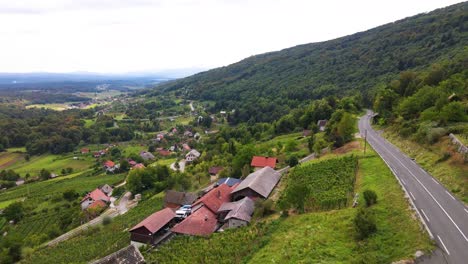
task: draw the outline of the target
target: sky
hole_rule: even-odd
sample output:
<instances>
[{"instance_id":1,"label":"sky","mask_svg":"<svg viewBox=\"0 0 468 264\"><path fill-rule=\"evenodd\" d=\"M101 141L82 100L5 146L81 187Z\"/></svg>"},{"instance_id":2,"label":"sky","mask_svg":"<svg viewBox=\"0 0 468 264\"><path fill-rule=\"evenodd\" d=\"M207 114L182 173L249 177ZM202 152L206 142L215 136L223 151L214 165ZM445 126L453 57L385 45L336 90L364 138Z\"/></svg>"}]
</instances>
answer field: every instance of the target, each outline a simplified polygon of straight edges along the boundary
<instances>
[{"instance_id":1,"label":"sky","mask_svg":"<svg viewBox=\"0 0 468 264\"><path fill-rule=\"evenodd\" d=\"M279 50L301 44L328 40L362 31L407 17L457 3L463 1L449 0L322 0L146 0L0 0L0 72L73 72L80 71L104 73L151 72L175 69L206 69L228 65L256 54Z\"/></svg>"}]
</instances>

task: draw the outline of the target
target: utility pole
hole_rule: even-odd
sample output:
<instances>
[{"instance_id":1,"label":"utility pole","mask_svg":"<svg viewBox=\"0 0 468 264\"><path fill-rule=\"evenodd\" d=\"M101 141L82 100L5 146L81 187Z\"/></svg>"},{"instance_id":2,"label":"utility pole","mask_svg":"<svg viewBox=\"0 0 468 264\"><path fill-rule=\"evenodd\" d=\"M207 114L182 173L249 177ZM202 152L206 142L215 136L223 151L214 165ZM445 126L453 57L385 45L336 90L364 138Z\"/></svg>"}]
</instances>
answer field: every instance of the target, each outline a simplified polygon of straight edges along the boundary
<instances>
[{"instance_id":1,"label":"utility pole","mask_svg":"<svg viewBox=\"0 0 468 264\"><path fill-rule=\"evenodd\" d=\"M365 130L365 134L364 141L365 139L364 152L364 156L366 152L367 140L367 129Z\"/></svg>"}]
</instances>

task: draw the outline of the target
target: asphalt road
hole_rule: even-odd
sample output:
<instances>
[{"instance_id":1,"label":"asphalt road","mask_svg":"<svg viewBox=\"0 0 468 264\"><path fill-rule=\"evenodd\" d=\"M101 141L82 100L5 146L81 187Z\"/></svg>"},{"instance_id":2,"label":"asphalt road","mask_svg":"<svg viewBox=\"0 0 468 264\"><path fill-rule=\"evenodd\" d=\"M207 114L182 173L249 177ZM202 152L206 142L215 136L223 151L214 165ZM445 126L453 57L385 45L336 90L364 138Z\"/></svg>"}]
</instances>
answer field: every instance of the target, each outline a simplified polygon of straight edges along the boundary
<instances>
[{"instance_id":1,"label":"asphalt road","mask_svg":"<svg viewBox=\"0 0 468 264\"><path fill-rule=\"evenodd\" d=\"M359 121L359 129L362 137L365 138L367 129L367 141L382 158L394 173L406 192L410 200L417 211L421 219L440 249L443 253L437 262L442 263L468 263L468 210L466 206L452 195L449 191L414 161L404 154L397 148L380 136L370 125L371 116L373 113L369 111L367 115L363 116Z\"/></svg>"}]
</instances>

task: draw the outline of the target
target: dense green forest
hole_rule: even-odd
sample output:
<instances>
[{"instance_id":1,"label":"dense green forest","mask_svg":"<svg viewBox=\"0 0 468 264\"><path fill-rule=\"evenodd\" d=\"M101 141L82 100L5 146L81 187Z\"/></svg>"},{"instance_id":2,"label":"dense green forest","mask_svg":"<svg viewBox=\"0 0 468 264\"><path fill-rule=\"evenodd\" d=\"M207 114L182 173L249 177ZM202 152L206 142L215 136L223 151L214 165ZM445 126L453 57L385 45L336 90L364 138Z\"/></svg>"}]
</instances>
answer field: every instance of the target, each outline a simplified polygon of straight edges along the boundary
<instances>
[{"instance_id":1,"label":"dense green forest","mask_svg":"<svg viewBox=\"0 0 468 264\"><path fill-rule=\"evenodd\" d=\"M449 133L468 133L468 127L468 74L468 50L466 49L452 60L437 64L424 71L415 72L411 71L403 71L397 78L378 90L374 103L374 108L379 114L377 120L382 125L391 125L402 137L408 137L420 143L433 144L441 137Z\"/></svg>"},{"instance_id":2,"label":"dense green forest","mask_svg":"<svg viewBox=\"0 0 468 264\"><path fill-rule=\"evenodd\" d=\"M451 59L463 50L468 43L468 17L467 13L468 3L463 3L442 9L408 18L363 32L324 42L301 45L280 51L253 56L232 65L215 69L176 81L160 85L158 90L173 91L178 94L194 99L215 101L215 105L209 109L211 112L236 109L232 117L232 122L236 123L251 120L255 122L268 122L278 119L307 100L321 98L331 95L354 95L356 91L362 91L365 105L371 105L376 88L393 80L401 71L423 69L436 62Z\"/></svg>"}]
</instances>

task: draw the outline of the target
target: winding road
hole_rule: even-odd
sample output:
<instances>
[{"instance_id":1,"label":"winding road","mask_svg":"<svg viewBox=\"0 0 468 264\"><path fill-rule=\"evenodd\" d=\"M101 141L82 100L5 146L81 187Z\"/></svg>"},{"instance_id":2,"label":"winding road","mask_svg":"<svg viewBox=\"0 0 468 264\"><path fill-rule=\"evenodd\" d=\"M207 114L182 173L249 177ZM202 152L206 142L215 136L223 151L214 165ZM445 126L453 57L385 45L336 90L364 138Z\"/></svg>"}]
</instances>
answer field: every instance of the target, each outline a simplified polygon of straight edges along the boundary
<instances>
[{"instance_id":1,"label":"winding road","mask_svg":"<svg viewBox=\"0 0 468 264\"><path fill-rule=\"evenodd\" d=\"M373 114L370 110L367 114L359 119L359 128L361 136L366 138L368 142L387 164L399 181L428 232L442 252L429 259L423 263L468 263L468 210L466 206L456 198L441 184L422 168L413 160L401 152L393 145L386 140L373 130L370 124Z\"/></svg>"}]
</instances>

